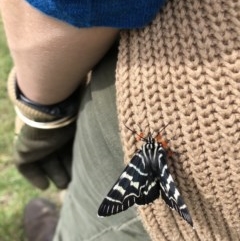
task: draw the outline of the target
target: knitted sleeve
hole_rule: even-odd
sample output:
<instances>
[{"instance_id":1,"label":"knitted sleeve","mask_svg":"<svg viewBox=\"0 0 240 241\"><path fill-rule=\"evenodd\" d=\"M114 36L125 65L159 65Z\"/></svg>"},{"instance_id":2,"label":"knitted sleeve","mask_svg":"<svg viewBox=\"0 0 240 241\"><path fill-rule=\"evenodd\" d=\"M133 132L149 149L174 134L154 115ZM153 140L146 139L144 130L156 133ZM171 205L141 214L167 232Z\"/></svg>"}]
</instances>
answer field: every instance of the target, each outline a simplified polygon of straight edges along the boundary
<instances>
[{"instance_id":1,"label":"knitted sleeve","mask_svg":"<svg viewBox=\"0 0 240 241\"><path fill-rule=\"evenodd\" d=\"M174 153L167 160L168 167L185 202L193 219L194 230L175 212L171 210L160 198L151 204L138 209L143 222L153 241L215 241L219 240L230 241L240 241L240 124L240 18L240 1L234 0L225 1L219 0L197 0L193 1L177 0L169 0L166 5L150 25L138 30L122 31L116 73L116 91L119 125L126 165L142 143L137 141L134 135L126 126L138 132L157 134L167 124L167 128L162 132L164 138L170 140L169 147Z\"/></svg>"},{"instance_id":2,"label":"knitted sleeve","mask_svg":"<svg viewBox=\"0 0 240 241\"><path fill-rule=\"evenodd\" d=\"M25 0L33 6L48 15L69 23L77 27L84 27L101 26L121 28L138 28L143 26L149 23L155 16L159 10L166 0L137 0L139 1L131 0L106 0L102 1L94 0L85 0L81 1L77 0Z\"/></svg>"}]
</instances>

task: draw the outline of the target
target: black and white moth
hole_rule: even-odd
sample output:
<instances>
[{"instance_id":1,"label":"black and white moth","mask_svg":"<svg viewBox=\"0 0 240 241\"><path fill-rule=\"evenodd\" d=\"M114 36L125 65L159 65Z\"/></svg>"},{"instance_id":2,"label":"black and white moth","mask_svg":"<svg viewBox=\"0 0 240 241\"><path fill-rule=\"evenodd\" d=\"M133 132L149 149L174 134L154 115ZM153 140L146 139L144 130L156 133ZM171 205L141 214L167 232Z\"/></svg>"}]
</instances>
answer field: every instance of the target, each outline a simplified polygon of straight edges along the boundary
<instances>
[{"instance_id":1,"label":"black and white moth","mask_svg":"<svg viewBox=\"0 0 240 241\"><path fill-rule=\"evenodd\" d=\"M161 197L170 208L176 210L184 220L193 227L192 219L185 203L179 192L169 171L166 160L167 160L167 152L164 148L162 143L157 141L157 138L153 138L150 133L147 138L140 137L144 142L142 148L135 153L133 157L107 195L100 206L98 212L98 216L103 217L112 215L123 211L135 204L140 205L149 204L159 197Z\"/></svg>"}]
</instances>

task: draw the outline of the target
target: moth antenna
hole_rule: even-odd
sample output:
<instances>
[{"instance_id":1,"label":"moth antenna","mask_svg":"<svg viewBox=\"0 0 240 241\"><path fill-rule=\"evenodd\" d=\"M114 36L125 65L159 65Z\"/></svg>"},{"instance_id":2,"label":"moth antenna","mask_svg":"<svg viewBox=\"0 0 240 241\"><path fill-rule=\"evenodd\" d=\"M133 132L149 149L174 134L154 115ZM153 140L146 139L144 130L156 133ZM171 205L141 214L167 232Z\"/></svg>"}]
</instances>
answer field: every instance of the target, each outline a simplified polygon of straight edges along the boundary
<instances>
[{"instance_id":1,"label":"moth antenna","mask_svg":"<svg viewBox=\"0 0 240 241\"><path fill-rule=\"evenodd\" d=\"M167 129L166 128L170 123L170 122L166 124L159 132L160 134L163 130Z\"/></svg>"},{"instance_id":2,"label":"moth antenna","mask_svg":"<svg viewBox=\"0 0 240 241\"><path fill-rule=\"evenodd\" d=\"M141 140L147 141L147 139L142 136L136 132L137 131L130 129L125 123L124 126L134 134L138 136L140 139Z\"/></svg>"},{"instance_id":3,"label":"moth antenna","mask_svg":"<svg viewBox=\"0 0 240 241\"><path fill-rule=\"evenodd\" d=\"M166 128L170 123L171 122L168 123L159 131L155 137L156 138L159 134L160 136L160 133L166 129Z\"/></svg>"}]
</instances>

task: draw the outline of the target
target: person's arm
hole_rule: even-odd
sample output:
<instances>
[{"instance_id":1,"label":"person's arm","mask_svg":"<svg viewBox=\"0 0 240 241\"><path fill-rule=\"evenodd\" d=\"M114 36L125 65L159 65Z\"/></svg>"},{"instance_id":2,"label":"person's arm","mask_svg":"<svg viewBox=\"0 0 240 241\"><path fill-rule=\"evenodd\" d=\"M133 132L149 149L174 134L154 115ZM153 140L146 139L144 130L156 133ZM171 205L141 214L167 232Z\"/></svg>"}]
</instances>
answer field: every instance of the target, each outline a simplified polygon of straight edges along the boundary
<instances>
[{"instance_id":1,"label":"person's arm","mask_svg":"<svg viewBox=\"0 0 240 241\"><path fill-rule=\"evenodd\" d=\"M66 188L71 180L71 170L73 142L76 128L76 118L79 106L78 96L80 83L95 64L103 57L118 35L118 30L109 28L98 28L80 29L45 15L32 7L24 0L0 0L0 8L9 46L15 66L10 73L8 80L8 90L9 96L15 107L17 113L13 154L13 162L22 175L26 178L35 186L41 189L47 189L51 181L59 188ZM21 89L17 88L16 82Z\"/></svg>"},{"instance_id":2,"label":"person's arm","mask_svg":"<svg viewBox=\"0 0 240 241\"><path fill-rule=\"evenodd\" d=\"M100 27L81 29L72 26L43 14L31 6L23 0L0 0L0 8L2 17L4 24L9 46L16 69L18 85L26 97L40 104L51 104L60 102L69 96L77 87L87 73L103 56L110 47L118 35L118 29Z\"/></svg>"}]
</instances>

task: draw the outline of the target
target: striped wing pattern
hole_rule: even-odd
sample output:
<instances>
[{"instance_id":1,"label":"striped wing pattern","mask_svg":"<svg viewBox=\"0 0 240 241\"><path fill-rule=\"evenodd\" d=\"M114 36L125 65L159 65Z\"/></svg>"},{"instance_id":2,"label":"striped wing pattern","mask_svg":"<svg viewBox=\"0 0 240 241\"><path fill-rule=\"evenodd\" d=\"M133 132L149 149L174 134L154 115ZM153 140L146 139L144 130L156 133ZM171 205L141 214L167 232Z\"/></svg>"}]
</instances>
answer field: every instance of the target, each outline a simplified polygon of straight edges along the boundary
<instances>
[{"instance_id":1,"label":"striped wing pattern","mask_svg":"<svg viewBox=\"0 0 240 241\"><path fill-rule=\"evenodd\" d=\"M158 181L153 178L149 177L147 167L143 158L139 150L134 156L130 162L126 167L119 178L105 198L99 208L98 212L98 216L109 216L118 213L127 209L135 204L142 205L150 203L160 196L159 184Z\"/></svg>"},{"instance_id":2,"label":"striped wing pattern","mask_svg":"<svg viewBox=\"0 0 240 241\"><path fill-rule=\"evenodd\" d=\"M160 173L160 177L159 181L160 185L161 192L160 190L161 196L161 197L170 208L176 210L183 219L186 220L193 228L193 222L189 212L185 203L179 192L171 175L167 166L165 159L161 159L161 155L158 158L158 165Z\"/></svg>"},{"instance_id":3,"label":"striped wing pattern","mask_svg":"<svg viewBox=\"0 0 240 241\"><path fill-rule=\"evenodd\" d=\"M148 204L152 202L160 196L170 208L176 210L182 218L188 222L193 227L193 223L187 207L176 186L167 166L166 160L167 156L165 151L161 144L157 142L149 135L144 144L141 150L136 153L126 167L117 181L107 195L100 206L98 212L98 216L103 217L112 215L124 211L135 204L140 205Z\"/></svg>"}]
</instances>

